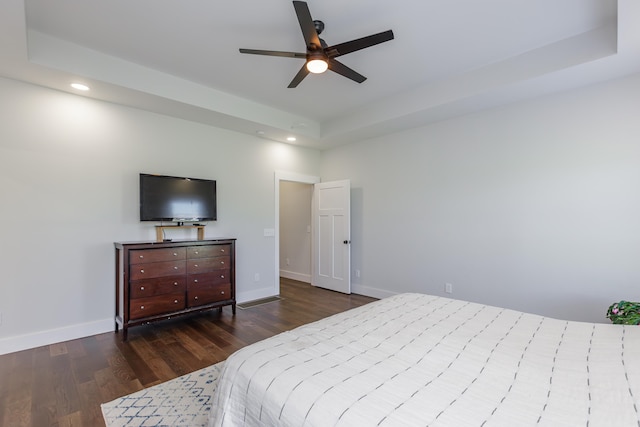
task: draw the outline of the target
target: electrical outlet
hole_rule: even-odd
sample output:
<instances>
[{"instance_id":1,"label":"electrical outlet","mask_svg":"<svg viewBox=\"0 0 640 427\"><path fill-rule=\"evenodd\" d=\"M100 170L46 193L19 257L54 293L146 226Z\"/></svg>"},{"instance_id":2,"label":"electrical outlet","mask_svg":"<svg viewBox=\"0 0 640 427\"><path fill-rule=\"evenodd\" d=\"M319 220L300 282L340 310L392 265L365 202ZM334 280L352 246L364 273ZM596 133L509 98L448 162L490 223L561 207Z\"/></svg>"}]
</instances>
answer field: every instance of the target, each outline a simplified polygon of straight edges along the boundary
<instances>
[{"instance_id":1,"label":"electrical outlet","mask_svg":"<svg viewBox=\"0 0 640 427\"><path fill-rule=\"evenodd\" d=\"M445 292L449 294L451 294L453 292L452 288L452 284L450 283L446 283L445 286Z\"/></svg>"},{"instance_id":2,"label":"electrical outlet","mask_svg":"<svg viewBox=\"0 0 640 427\"><path fill-rule=\"evenodd\" d=\"M288 258L286 258L286 265L289 266L290 264L290 259Z\"/></svg>"},{"instance_id":3,"label":"electrical outlet","mask_svg":"<svg viewBox=\"0 0 640 427\"><path fill-rule=\"evenodd\" d=\"M257 282L260 280L260 276L259 273L255 273L254 277L254 281Z\"/></svg>"},{"instance_id":4,"label":"electrical outlet","mask_svg":"<svg viewBox=\"0 0 640 427\"><path fill-rule=\"evenodd\" d=\"M357 269L356 268L355 273L356 278L360 278L360 271L361 270Z\"/></svg>"}]
</instances>

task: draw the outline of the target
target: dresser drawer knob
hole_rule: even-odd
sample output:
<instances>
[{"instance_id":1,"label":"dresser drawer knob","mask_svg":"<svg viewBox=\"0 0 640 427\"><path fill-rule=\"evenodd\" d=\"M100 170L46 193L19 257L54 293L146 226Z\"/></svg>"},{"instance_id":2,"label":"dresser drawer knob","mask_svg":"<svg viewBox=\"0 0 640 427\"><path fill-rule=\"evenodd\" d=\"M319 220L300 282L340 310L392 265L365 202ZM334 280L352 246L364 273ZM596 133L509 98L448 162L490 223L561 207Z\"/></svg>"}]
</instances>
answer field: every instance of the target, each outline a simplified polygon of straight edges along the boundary
<instances>
[{"instance_id":1,"label":"dresser drawer knob","mask_svg":"<svg viewBox=\"0 0 640 427\"><path fill-rule=\"evenodd\" d=\"M177 256L177 252L176 254L174 251L173 256Z\"/></svg>"},{"instance_id":2,"label":"dresser drawer knob","mask_svg":"<svg viewBox=\"0 0 640 427\"><path fill-rule=\"evenodd\" d=\"M198 296L195 296L194 299L197 300L198 300Z\"/></svg>"},{"instance_id":3,"label":"dresser drawer knob","mask_svg":"<svg viewBox=\"0 0 640 427\"><path fill-rule=\"evenodd\" d=\"M174 282L174 284L173 282L174 286L178 286L178 282Z\"/></svg>"},{"instance_id":4,"label":"dresser drawer knob","mask_svg":"<svg viewBox=\"0 0 640 427\"><path fill-rule=\"evenodd\" d=\"M196 255L200 253L196 250L195 252L194 250L194 254L196 254Z\"/></svg>"},{"instance_id":5,"label":"dresser drawer knob","mask_svg":"<svg viewBox=\"0 0 640 427\"><path fill-rule=\"evenodd\" d=\"M226 293L223 291L221 291L221 295L224 295Z\"/></svg>"},{"instance_id":6,"label":"dresser drawer knob","mask_svg":"<svg viewBox=\"0 0 640 427\"><path fill-rule=\"evenodd\" d=\"M221 275L221 279L224 279L226 277L223 275Z\"/></svg>"},{"instance_id":7,"label":"dresser drawer knob","mask_svg":"<svg viewBox=\"0 0 640 427\"><path fill-rule=\"evenodd\" d=\"M198 267L198 264L194 264L194 267Z\"/></svg>"},{"instance_id":8,"label":"dresser drawer knob","mask_svg":"<svg viewBox=\"0 0 640 427\"><path fill-rule=\"evenodd\" d=\"M144 289L144 286L141 286L140 289L142 291L144 291L145 287Z\"/></svg>"},{"instance_id":9,"label":"dresser drawer knob","mask_svg":"<svg viewBox=\"0 0 640 427\"><path fill-rule=\"evenodd\" d=\"M225 251L225 249L221 249L221 253L224 253Z\"/></svg>"},{"instance_id":10,"label":"dresser drawer knob","mask_svg":"<svg viewBox=\"0 0 640 427\"><path fill-rule=\"evenodd\" d=\"M221 261L221 264L224 265L225 264L224 261Z\"/></svg>"},{"instance_id":11,"label":"dresser drawer knob","mask_svg":"<svg viewBox=\"0 0 640 427\"><path fill-rule=\"evenodd\" d=\"M144 269L141 269L140 272L143 273L144 273Z\"/></svg>"},{"instance_id":12,"label":"dresser drawer knob","mask_svg":"<svg viewBox=\"0 0 640 427\"><path fill-rule=\"evenodd\" d=\"M178 302L178 300L174 300L174 303L177 304Z\"/></svg>"},{"instance_id":13,"label":"dresser drawer knob","mask_svg":"<svg viewBox=\"0 0 640 427\"><path fill-rule=\"evenodd\" d=\"M176 266L174 266L174 270L178 270L178 267Z\"/></svg>"},{"instance_id":14,"label":"dresser drawer knob","mask_svg":"<svg viewBox=\"0 0 640 427\"><path fill-rule=\"evenodd\" d=\"M145 257L143 255L139 255L139 258L142 259Z\"/></svg>"},{"instance_id":15,"label":"dresser drawer knob","mask_svg":"<svg viewBox=\"0 0 640 427\"><path fill-rule=\"evenodd\" d=\"M142 310L146 307L143 306L141 306L140 309Z\"/></svg>"},{"instance_id":16,"label":"dresser drawer knob","mask_svg":"<svg viewBox=\"0 0 640 427\"><path fill-rule=\"evenodd\" d=\"M194 283L198 283L198 279L194 279Z\"/></svg>"}]
</instances>

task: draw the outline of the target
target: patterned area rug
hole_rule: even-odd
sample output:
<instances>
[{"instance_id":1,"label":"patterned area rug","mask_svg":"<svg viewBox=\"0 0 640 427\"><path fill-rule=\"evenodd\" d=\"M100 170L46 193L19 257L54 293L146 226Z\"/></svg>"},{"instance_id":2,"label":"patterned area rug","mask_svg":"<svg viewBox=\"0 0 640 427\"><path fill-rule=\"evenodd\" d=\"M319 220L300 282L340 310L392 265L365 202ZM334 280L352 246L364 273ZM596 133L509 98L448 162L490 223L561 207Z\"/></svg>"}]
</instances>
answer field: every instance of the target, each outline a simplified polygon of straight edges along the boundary
<instances>
[{"instance_id":1,"label":"patterned area rug","mask_svg":"<svg viewBox=\"0 0 640 427\"><path fill-rule=\"evenodd\" d=\"M217 380L224 362L216 364L183 376L131 394L101 405L103 415L107 427L178 426L206 426L213 396L217 385Z\"/></svg>"}]
</instances>

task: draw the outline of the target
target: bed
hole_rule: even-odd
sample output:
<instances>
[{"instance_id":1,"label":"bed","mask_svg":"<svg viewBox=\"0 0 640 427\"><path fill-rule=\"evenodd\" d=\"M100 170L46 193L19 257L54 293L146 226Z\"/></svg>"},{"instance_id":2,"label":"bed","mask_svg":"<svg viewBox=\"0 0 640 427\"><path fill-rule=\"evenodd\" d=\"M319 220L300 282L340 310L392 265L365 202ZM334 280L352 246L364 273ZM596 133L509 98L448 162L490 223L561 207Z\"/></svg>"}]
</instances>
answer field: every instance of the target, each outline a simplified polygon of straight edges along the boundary
<instances>
[{"instance_id":1,"label":"bed","mask_svg":"<svg viewBox=\"0 0 640 427\"><path fill-rule=\"evenodd\" d=\"M225 362L209 419L209 426L527 426L640 426L640 327L565 321L474 303L421 294L399 294L289 331L241 349Z\"/></svg>"}]
</instances>

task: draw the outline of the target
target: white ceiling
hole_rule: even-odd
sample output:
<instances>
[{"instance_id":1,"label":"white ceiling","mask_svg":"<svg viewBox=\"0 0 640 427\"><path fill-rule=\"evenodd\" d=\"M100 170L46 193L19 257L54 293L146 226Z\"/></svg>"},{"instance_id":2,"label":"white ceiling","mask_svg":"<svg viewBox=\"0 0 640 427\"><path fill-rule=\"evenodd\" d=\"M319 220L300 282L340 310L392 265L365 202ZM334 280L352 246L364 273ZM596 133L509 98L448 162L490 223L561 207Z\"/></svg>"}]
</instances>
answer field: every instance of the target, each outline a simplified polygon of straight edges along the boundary
<instances>
[{"instance_id":1,"label":"white ceiling","mask_svg":"<svg viewBox=\"0 0 640 427\"><path fill-rule=\"evenodd\" d=\"M395 40L340 57L341 62L369 78L360 85L332 72L308 76L295 90L286 87L304 62L298 59L239 54L238 47L304 52L305 46L291 0L206 1L200 0L4 0L0 6L0 75L70 92L71 81L83 81L93 88L87 96L214 125L278 141L295 134L299 144L322 149L544 94L640 72L640 3L636 0L400 0L389 2L365 0L308 0L312 18L325 21L323 36L329 46L390 29L394 30Z\"/></svg>"}]
</instances>

